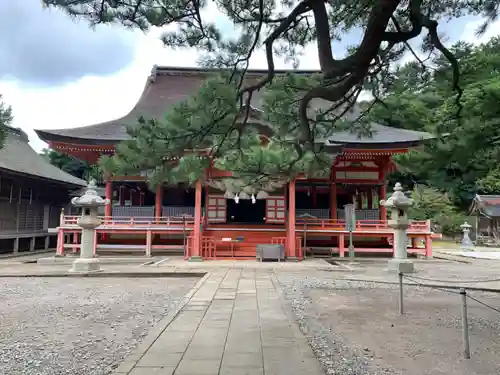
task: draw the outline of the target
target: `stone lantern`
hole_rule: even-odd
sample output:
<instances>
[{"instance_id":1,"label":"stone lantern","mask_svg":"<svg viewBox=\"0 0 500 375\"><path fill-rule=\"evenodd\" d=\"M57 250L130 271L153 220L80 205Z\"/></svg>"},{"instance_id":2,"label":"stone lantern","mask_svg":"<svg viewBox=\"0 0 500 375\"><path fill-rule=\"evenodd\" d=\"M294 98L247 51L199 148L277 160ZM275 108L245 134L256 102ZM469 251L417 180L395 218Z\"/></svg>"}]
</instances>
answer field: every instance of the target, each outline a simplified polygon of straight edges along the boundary
<instances>
[{"instance_id":1,"label":"stone lantern","mask_svg":"<svg viewBox=\"0 0 500 375\"><path fill-rule=\"evenodd\" d=\"M394 228L394 240L393 244L394 248L394 258L389 261L388 268L390 272L405 273L409 273L414 272L414 265L412 261L407 258L407 242L408 244L407 230L409 225L408 214L408 209L413 205L413 200L409 198L403 193L403 189L400 183L396 183L393 194L386 200L380 201L380 204L390 210L391 214L391 218L388 222L389 227Z\"/></svg>"},{"instance_id":2,"label":"stone lantern","mask_svg":"<svg viewBox=\"0 0 500 375\"><path fill-rule=\"evenodd\" d=\"M80 249L80 258L75 260L72 268L69 272L83 272L100 271L99 260L93 257L94 251L95 238L96 234L95 229L101 224L101 220L98 216L98 208L110 203L109 199L104 199L99 196L96 191L96 185L95 180L91 180L89 183L85 192L82 196L73 198L71 202L74 206L81 207L81 216L78 218L77 223L82 229Z\"/></svg>"},{"instance_id":3,"label":"stone lantern","mask_svg":"<svg viewBox=\"0 0 500 375\"><path fill-rule=\"evenodd\" d=\"M475 247L469 236L471 225L466 221L465 220L464 224L460 225L461 230L462 228L463 234L463 238L462 238L460 247L463 249L469 250Z\"/></svg>"}]
</instances>

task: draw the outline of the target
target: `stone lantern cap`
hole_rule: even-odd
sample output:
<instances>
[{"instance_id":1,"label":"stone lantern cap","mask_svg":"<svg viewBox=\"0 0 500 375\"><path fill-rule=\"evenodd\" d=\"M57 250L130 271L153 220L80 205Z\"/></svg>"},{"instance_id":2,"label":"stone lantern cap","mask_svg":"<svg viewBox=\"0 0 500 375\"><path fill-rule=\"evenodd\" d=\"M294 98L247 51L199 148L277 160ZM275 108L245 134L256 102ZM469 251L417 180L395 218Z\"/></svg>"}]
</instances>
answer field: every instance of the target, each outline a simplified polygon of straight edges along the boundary
<instances>
[{"instance_id":1,"label":"stone lantern cap","mask_svg":"<svg viewBox=\"0 0 500 375\"><path fill-rule=\"evenodd\" d=\"M82 196L78 197L74 197L71 202L74 206L87 207L97 207L106 205L110 203L110 199L104 199L97 194L96 190L96 182L92 178L89 182L86 190Z\"/></svg>"},{"instance_id":2,"label":"stone lantern cap","mask_svg":"<svg viewBox=\"0 0 500 375\"><path fill-rule=\"evenodd\" d=\"M466 230L471 228L472 226L466 221L461 225L460 224L460 228L463 230Z\"/></svg>"},{"instance_id":3,"label":"stone lantern cap","mask_svg":"<svg viewBox=\"0 0 500 375\"><path fill-rule=\"evenodd\" d=\"M410 207L413 203L413 199L409 198L403 193L403 188L399 182L395 184L395 185L393 194L386 200L381 200L380 203L383 206L390 208L405 209Z\"/></svg>"}]
</instances>

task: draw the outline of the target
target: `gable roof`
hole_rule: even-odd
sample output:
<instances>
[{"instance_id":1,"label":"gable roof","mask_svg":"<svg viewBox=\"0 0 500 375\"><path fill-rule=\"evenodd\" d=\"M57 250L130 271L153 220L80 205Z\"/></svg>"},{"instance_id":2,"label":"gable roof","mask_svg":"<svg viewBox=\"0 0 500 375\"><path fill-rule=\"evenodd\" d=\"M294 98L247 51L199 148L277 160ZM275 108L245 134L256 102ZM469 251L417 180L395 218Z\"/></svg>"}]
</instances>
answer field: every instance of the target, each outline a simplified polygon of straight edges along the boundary
<instances>
[{"instance_id":1,"label":"gable roof","mask_svg":"<svg viewBox=\"0 0 500 375\"><path fill-rule=\"evenodd\" d=\"M28 143L28 137L22 130L14 128L7 127L6 138L3 146L0 150L0 171L3 170L7 171L44 179L71 185L76 186L86 186L86 182L69 174L54 166L47 161L40 155L35 152Z\"/></svg>"},{"instance_id":2,"label":"gable roof","mask_svg":"<svg viewBox=\"0 0 500 375\"><path fill-rule=\"evenodd\" d=\"M472 213L479 212L480 214L490 218L495 217L500 217L500 195L476 195L473 201L470 211Z\"/></svg>"},{"instance_id":3,"label":"gable roof","mask_svg":"<svg viewBox=\"0 0 500 375\"><path fill-rule=\"evenodd\" d=\"M167 108L186 99L199 89L203 81L221 71L216 69L208 69L165 67L154 67L151 75L148 79L140 99L129 113L118 119L98 124L70 129L40 130L35 130L41 139L48 142L58 142L77 145L112 145L129 138L126 127L137 124L138 117L162 118ZM325 142L327 146L335 146L339 144L347 144L360 148L365 148L371 145L384 148L404 146L412 147L426 139L434 138L431 134L395 128L377 124L372 124L372 137L360 137L356 134L345 131L336 133L330 137ZM260 78L267 73L267 70L249 70L246 74L248 81ZM309 75L317 73L319 71L301 70L277 70L275 74L291 73ZM252 96L251 107L257 110L262 107L261 103L262 99L261 94L257 92ZM354 120L359 116L360 110L356 108L346 114L347 119Z\"/></svg>"}]
</instances>

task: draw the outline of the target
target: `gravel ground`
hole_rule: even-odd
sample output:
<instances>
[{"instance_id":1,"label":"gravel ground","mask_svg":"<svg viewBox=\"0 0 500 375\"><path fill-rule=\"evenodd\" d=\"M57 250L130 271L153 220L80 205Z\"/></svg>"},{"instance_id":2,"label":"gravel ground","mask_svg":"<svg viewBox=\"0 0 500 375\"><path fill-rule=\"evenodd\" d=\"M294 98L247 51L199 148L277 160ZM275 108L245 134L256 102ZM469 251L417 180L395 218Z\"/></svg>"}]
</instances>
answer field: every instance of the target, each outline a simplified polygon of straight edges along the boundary
<instances>
[{"instance_id":1,"label":"gravel ground","mask_svg":"<svg viewBox=\"0 0 500 375\"><path fill-rule=\"evenodd\" d=\"M469 300L469 313L471 360L465 360L462 356L462 340L460 310L460 296L446 292L417 287L405 288L405 305L406 313L402 318L397 311L398 292L396 286L375 283L332 280L328 277L280 274L278 280L302 330L327 374L358 375L436 375L441 374L464 375L488 375L500 373L498 354L500 350L500 314ZM472 296L497 308L499 304L498 294L471 292Z\"/></svg>"},{"instance_id":2,"label":"gravel ground","mask_svg":"<svg viewBox=\"0 0 500 375\"><path fill-rule=\"evenodd\" d=\"M141 341L155 324L178 304L180 298L193 287L198 279L174 278L145 278L139 279L115 278L0 278L0 375L20 375L25 374L48 375L68 374L102 375L110 373Z\"/></svg>"}]
</instances>

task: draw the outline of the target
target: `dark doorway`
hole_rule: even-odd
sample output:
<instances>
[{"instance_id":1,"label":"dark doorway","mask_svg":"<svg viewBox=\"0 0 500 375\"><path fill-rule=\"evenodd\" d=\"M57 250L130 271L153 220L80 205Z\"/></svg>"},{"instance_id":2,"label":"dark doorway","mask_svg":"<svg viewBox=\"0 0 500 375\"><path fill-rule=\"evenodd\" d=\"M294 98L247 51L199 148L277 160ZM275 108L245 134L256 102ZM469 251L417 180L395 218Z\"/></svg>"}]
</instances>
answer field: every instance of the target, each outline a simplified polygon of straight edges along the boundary
<instances>
[{"instance_id":1,"label":"dark doorway","mask_svg":"<svg viewBox=\"0 0 500 375\"><path fill-rule=\"evenodd\" d=\"M232 199L227 199L227 223L245 223L250 224L265 223L266 209L266 200L257 200L254 204L250 199L246 200L240 200L238 204Z\"/></svg>"},{"instance_id":2,"label":"dark doorway","mask_svg":"<svg viewBox=\"0 0 500 375\"><path fill-rule=\"evenodd\" d=\"M341 194L337 195L337 208L341 209L344 208L345 205L354 203L353 202L353 195L345 194Z\"/></svg>"}]
</instances>

